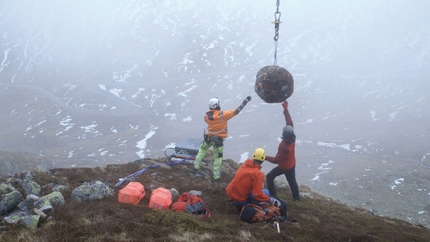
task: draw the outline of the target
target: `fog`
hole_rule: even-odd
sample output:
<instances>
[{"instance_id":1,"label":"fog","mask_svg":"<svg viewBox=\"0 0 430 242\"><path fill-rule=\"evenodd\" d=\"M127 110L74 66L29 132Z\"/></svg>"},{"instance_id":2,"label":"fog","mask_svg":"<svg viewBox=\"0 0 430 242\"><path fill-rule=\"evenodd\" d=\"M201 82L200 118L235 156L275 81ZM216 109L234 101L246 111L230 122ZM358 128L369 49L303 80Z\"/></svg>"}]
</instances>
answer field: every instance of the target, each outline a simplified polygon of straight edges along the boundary
<instances>
[{"instance_id":1,"label":"fog","mask_svg":"<svg viewBox=\"0 0 430 242\"><path fill-rule=\"evenodd\" d=\"M257 147L263 147L270 156L276 153L284 121L281 104L267 104L254 93L255 75L259 69L274 62L274 16L277 1L158 1L154 0L140 1L14 1L2 0L0 4L0 94L2 99L0 113L0 150L26 152L50 159L55 167L94 166L130 162L140 158L163 157L165 148L173 146L183 138L201 139L206 125L203 120L209 99L214 96L220 97L222 109L235 109L248 94L253 98L240 114L229 122L229 136L225 143L224 157L241 162ZM295 1L280 1L281 20L277 52L277 64L289 70L294 78L294 94L288 99L297 137L297 181L354 206L361 206L417 223L429 224L430 114L429 102L430 50L430 1L378 0L345 1L341 0ZM264 163L263 172L269 171L274 165Z\"/></svg>"}]
</instances>

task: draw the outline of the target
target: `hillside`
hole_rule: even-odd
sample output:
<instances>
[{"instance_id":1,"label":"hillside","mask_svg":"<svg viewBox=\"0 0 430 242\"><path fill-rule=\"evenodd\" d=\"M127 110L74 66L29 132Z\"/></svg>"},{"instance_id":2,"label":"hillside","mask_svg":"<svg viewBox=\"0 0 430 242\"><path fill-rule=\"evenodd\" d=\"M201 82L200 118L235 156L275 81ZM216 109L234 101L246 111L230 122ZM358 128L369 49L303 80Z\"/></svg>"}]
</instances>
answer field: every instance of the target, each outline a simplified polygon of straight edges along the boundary
<instances>
[{"instance_id":1,"label":"hillside","mask_svg":"<svg viewBox=\"0 0 430 242\"><path fill-rule=\"evenodd\" d=\"M302 201L293 203L289 189L278 188L280 197L288 202L288 218L297 220L297 223L287 222L281 224L280 234L268 224L248 224L240 221L233 205L225 194L225 187L232 178L239 164L230 159L224 160L221 180L215 182L211 177L211 162L204 162L202 170L197 173L189 163L184 163L150 169L133 179L145 185L146 197L137 205L124 204L117 202L118 191L127 184L128 180L118 187L114 187L118 180L153 164L169 162L165 159L143 159L128 163L92 168L59 168L44 172L35 170L31 172L34 181L41 185L43 194L51 193L52 183L69 187L62 192L66 201L64 205L54 207L55 212L52 218L40 223L38 228L33 231L19 226L1 225L0 241L308 241L430 241L430 230L422 226L413 225L401 220L377 216L368 211L349 207L334 200L314 192L305 186L301 186ZM149 198L152 190L159 187L174 188L180 193L192 190L202 191L202 196L212 213L212 217L199 218L192 215L176 213L169 210L156 210L148 208ZM96 180L103 181L115 189L115 195L109 198L87 202L78 202L70 199L71 191L83 183ZM1 181L15 185L24 174L17 174ZM204 160L213 160L209 153Z\"/></svg>"},{"instance_id":2,"label":"hillside","mask_svg":"<svg viewBox=\"0 0 430 242\"><path fill-rule=\"evenodd\" d=\"M0 150L0 178L9 176L19 172L33 170L33 169L40 170L45 170L54 168L53 163L46 158L29 153L21 152L11 152Z\"/></svg>"}]
</instances>

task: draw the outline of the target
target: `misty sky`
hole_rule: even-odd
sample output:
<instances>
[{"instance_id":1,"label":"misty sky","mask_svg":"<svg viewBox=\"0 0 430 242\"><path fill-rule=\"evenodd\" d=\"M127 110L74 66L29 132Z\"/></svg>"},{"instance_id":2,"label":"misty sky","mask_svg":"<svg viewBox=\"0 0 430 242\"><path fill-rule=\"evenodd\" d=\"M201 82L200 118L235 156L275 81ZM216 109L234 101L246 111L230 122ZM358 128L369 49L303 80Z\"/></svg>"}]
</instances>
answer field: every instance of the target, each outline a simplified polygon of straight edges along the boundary
<instances>
[{"instance_id":1,"label":"misty sky","mask_svg":"<svg viewBox=\"0 0 430 242\"><path fill-rule=\"evenodd\" d=\"M238 1L180 1L131 1L125 5L122 1L44 1L33 2L3 1L0 5L1 20L0 25L3 30L3 49L19 45L24 46L27 59L32 51L36 54L47 48L52 52L48 62L62 63L66 60L101 61L108 53L119 51L116 61L126 61L129 51L147 52L152 52L157 48L168 51L173 51L178 48L187 48L189 43L206 33L208 38L216 37L221 33L235 36L245 44L251 39L257 39L258 46L253 47L260 55L267 54L262 63L266 63L271 57L273 45L273 24L276 1L264 4L260 2ZM414 41L419 42L428 37L429 5L428 1L381 0L377 1L336 1L282 1L280 5L281 19L278 61L290 68L332 67L353 67L358 65L366 67L407 67L429 63L422 59L428 57L428 46L410 46ZM260 19L260 22L251 22L252 19ZM422 55L421 59L415 55Z\"/></svg>"}]
</instances>

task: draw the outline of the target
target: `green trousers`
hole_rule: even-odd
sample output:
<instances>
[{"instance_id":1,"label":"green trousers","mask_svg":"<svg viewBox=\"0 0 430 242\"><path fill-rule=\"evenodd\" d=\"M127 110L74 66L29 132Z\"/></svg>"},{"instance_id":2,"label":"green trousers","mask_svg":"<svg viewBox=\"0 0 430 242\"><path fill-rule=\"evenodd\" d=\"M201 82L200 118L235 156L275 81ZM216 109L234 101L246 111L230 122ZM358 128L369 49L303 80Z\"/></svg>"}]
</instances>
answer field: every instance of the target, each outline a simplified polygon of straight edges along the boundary
<instances>
[{"instance_id":1,"label":"green trousers","mask_svg":"<svg viewBox=\"0 0 430 242\"><path fill-rule=\"evenodd\" d=\"M200 169L200 166L203 159L206 154L208 149L213 146L214 159L213 170L213 175L214 179L219 179L221 175L221 170L223 155L223 146L218 146L218 147L214 144L216 143L212 141L209 143L205 143L207 142L203 141L200 146L198 154L194 162L194 165L195 169Z\"/></svg>"}]
</instances>

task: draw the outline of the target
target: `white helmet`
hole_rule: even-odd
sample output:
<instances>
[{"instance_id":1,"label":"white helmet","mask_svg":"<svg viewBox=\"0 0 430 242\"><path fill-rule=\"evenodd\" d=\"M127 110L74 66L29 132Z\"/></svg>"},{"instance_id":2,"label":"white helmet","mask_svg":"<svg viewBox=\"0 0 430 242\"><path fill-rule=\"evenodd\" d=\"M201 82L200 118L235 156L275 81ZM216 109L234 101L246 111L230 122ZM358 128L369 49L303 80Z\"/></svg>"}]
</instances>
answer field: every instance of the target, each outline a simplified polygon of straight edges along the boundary
<instances>
[{"instance_id":1,"label":"white helmet","mask_svg":"<svg viewBox=\"0 0 430 242\"><path fill-rule=\"evenodd\" d=\"M220 101L219 99L215 97L216 98L211 98L209 101L209 108L212 109L216 109L220 107Z\"/></svg>"}]
</instances>

